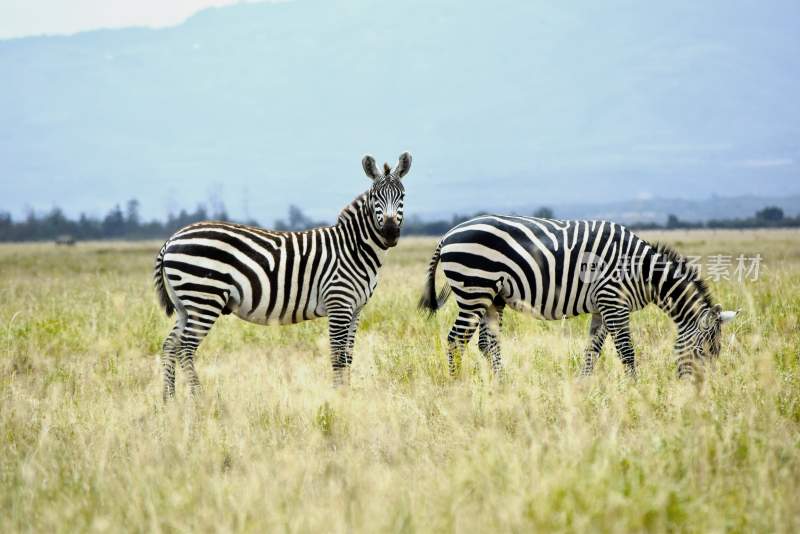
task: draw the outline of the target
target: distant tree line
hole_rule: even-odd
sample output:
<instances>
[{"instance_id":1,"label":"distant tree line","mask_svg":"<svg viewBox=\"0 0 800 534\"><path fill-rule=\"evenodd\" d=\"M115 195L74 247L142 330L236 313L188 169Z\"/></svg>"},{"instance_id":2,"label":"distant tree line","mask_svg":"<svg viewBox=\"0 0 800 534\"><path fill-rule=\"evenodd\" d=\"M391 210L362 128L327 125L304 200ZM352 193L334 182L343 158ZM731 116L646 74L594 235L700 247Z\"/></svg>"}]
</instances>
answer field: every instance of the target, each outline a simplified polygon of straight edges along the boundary
<instances>
[{"instance_id":1,"label":"distant tree line","mask_svg":"<svg viewBox=\"0 0 800 534\"><path fill-rule=\"evenodd\" d=\"M143 221L139 214L139 202L133 199L127 202L124 210L118 205L114 206L103 218L97 218L82 214L76 219L69 219L58 206L42 216L30 211L23 220L14 221L8 213L0 213L0 241L26 241L51 240L68 236L75 240L116 239L145 239L166 237L178 229L191 223L209 219L230 220L223 207L211 214L202 204L190 213L183 209L176 214L170 214L165 222L155 220Z\"/></svg>"},{"instance_id":2,"label":"distant tree line","mask_svg":"<svg viewBox=\"0 0 800 534\"><path fill-rule=\"evenodd\" d=\"M315 221L304 214L300 208L294 205L289 205L288 220L278 219L275 223L273 227L276 230L287 231L300 231L321 226L325 226L329 223L322 221Z\"/></svg>"},{"instance_id":3,"label":"distant tree line","mask_svg":"<svg viewBox=\"0 0 800 534\"><path fill-rule=\"evenodd\" d=\"M69 219L58 206L43 215L30 211L23 220L15 221L9 213L0 212L0 242L56 240L65 243L86 240L113 239L164 239L182 227L196 222L208 220L217 220L235 222L258 226L258 222L254 220L235 221L230 218L223 204L217 200L211 203L216 207L211 211L201 204L193 211L182 210L176 214L171 213L165 221L152 220L144 222L139 213L140 203L133 198L126 203L124 210L117 204L103 218L93 217L82 214L76 219ZM278 219L271 229L296 231L325 225L325 221L316 221L305 215L297 206L290 205L287 219Z\"/></svg>"},{"instance_id":4,"label":"distant tree line","mask_svg":"<svg viewBox=\"0 0 800 534\"><path fill-rule=\"evenodd\" d=\"M41 215L31 212L22 220L14 221L9 213L0 212L0 242L54 240L68 238L72 240L123 239L159 239L166 238L180 228L192 223L209 219L231 221L223 205L218 203L213 211L209 211L204 205L200 205L193 211L182 210L176 214L170 214L166 221L151 220L143 221L139 213L140 203L134 199L127 201L124 209L117 204L102 219L81 214L77 219L69 219L60 208L54 208L49 212ZM713 219L703 222L684 221L671 214L663 224L651 222L631 223L626 225L633 229L692 229L696 228L725 229L800 227L800 216L788 218L780 207L769 206L748 218ZM468 214L457 214L448 219L425 221L416 216L405 220L403 231L404 235L419 235L440 236L456 225L482 213ZM289 207L287 219L278 219L271 227L277 230L302 230L328 224L323 221L316 221L304 214L300 208L293 205ZM541 207L530 215L552 219L555 215L551 208ZM245 220L244 224L259 225L256 220Z\"/></svg>"},{"instance_id":5,"label":"distant tree line","mask_svg":"<svg viewBox=\"0 0 800 534\"><path fill-rule=\"evenodd\" d=\"M651 222L636 222L625 225L633 229L698 229L702 228L711 229L745 229L768 228L795 228L800 227L800 216L792 217L787 217L781 208L773 206L768 206L756 212L753 216L745 218L711 219L703 222L682 220L674 214L669 214L666 222L662 224Z\"/></svg>"}]
</instances>

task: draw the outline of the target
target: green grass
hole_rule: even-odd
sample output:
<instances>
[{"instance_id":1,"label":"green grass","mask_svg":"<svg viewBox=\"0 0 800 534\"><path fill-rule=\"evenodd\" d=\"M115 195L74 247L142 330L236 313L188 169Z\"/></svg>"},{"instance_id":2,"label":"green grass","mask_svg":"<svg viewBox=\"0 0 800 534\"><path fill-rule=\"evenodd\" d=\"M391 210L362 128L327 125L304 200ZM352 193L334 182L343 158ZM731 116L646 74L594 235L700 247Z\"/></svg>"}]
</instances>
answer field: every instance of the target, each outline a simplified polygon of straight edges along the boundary
<instances>
[{"instance_id":1,"label":"green grass","mask_svg":"<svg viewBox=\"0 0 800 534\"><path fill-rule=\"evenodd\" d=\"M159 243L89 243L70 248L28 244L0 247L0 531L312 532L671 531L702 532L798 532L800 527L800 237L796 231L667 233L657 236L687 254L763 254L763 267L759 281L712 283L714 294L726 307L744 311L724 332L723 355L700 388L676 379L670 352L675 333L669 319L653 308L635 315L632 327L641 377L634 383L626 378L612 348L608 345L592 379L577 379L589 318L544 323L509 311L502 341L508 374L505 383L494 382L473 341L460 379L448 378L443 341L455 313L453 302L430 322L414 310L434 241L407 238L391 253L374 297L365 310L356 345L352 386L332 390L324 320L286 327L259 327L225 316L214 329L198 353L198 371L206 391L194 402L180 381L176 402L162 406L157 351L171 324L157 307L151 284L151 265Z\"/></svg>"}]
</instances>

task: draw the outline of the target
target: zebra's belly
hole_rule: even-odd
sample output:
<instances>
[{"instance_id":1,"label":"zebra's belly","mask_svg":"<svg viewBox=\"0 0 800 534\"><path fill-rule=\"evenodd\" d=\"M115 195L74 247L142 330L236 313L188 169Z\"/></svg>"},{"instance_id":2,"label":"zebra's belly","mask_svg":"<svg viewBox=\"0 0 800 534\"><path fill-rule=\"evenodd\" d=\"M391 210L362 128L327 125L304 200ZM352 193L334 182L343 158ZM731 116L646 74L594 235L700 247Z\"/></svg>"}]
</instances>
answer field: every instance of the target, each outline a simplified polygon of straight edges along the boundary
<instances>
[{"instance_id":1,"label":"zebra's belly","mask_svg":"<svg viewBox=\"0 0 800 534\"><path fill-rule=\"evenodd\" d=\"M520 299L511 298L505 300L505 304L510 308L516 311L531 315L538 319L545 320L557 320L574 317L593 312L591 305L579 306L576 308L572 306L566 306L558 308L545 309L544 305L537 305L528 301Z\"/></svg>"},{"instance_id":2,"label":"zebra's belly","mask_svg":"<svg viewBox=\"0 0 800 534\"><path fill-rule=\"evenodd\" d=\"M261 307L248 312L238 307L232 307L231 312L239 318L251 323L262 325L281 325L294 324L308 320L320 318L326 316L326 311L324 305L316 299L310 299L304 306L298 307L292 307L288 306L284 310L282 306L277 306L268 313Z\"/></svg>"},{"instance_id":3,"label":"zebra's belly","mask_svg":"<svg viewBox=\"0 0 800 534\"><path fill-rule=\"evenodd\" d=\"M536 284L536 280L526 280L526 286L521 288L519 282L507 276L502 276L499 292L502 299L510 308L544 320L559 320L593 312L592 286L579 280L563 278L561 273L553 273L555 283Z\"/></svg>"}]
</instances>

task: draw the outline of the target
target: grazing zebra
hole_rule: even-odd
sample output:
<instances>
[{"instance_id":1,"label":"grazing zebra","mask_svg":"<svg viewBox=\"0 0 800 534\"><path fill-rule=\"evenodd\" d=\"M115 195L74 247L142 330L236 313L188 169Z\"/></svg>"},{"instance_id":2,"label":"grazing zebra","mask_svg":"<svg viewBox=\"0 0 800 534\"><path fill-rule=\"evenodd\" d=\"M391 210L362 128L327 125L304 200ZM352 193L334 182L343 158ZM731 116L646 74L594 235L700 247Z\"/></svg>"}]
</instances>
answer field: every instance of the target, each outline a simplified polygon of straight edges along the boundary
<instances>
[{"instance_id":1,"label":"grazing zebra","mask_svg":"<svg viewBox=\"0 0 800 534\"><path fill-rule=\"evenodd\" d=\"M193 360L197 348L220 315L232 313L247 321L262 324L289 324L325 316L329 318L329 337L335 386L347 382L359 313L374 291L385 252L397 244L403 219L404 188L401 179L410 171L411 154L404 152L393 170L386 163L381 171L372 156L363 156L363 170L373 181L372 186L342 210L335 225L299 232L282 232L226 222L210 221L190 225L178 231L166 241L155 259L154 284L162 307L168 315L177 312L177 322L163 344L162 364L164 381L163 392L165 400L175 393L175 367L178 360L194 392L200 387Z\"/></svg>"},{"instance_id":2,"label":"grazing zebra","mask_svg":"<svg viewBox=\"0 0 800 534\"><path fill-rule=\"evenodd\" d=\"M458 371L462 352L475 330L479 329L479 348L497 373L502 369L499 335L505 306L532 313L539 318L554 320L591 312L590 340L585 352L583 374L591 374L607 335L611 335L619 357L631 375L637 373L629 327L630 313L653 303L669 314L677 326L678 334L675 349L679 376L692 375L696 359L718 356L720 350L721 324L734 318L736 312L724 311L713 302L707 286L699 277L699 272L675 251L663 245L651 245L620 225L606 221L569 221L513 216L481 216L465 222L451 229L438 244L428 268L426 284L419 306L434 314L453 291L459 307L459 313L448 336L448 358L452 375ZM436 296L435 273L438 262L442 265L448 283Z\"/></svg>"}]
</instances>

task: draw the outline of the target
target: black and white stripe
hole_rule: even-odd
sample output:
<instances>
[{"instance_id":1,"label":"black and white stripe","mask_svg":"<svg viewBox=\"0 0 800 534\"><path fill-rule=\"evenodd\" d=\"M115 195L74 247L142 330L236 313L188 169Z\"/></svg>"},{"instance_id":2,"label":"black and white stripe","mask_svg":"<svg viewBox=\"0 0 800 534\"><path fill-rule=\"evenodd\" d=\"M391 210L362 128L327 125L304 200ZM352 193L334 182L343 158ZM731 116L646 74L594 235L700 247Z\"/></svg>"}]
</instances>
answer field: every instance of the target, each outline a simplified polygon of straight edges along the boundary
<instances>
[{"instance_id":1,"label":"black and white stripe","mask_svg":"<svg viewBox=\"0 0 800 534\"><path fill-rule=\"evenodd\" d=\"M177 313L177 322L163 344L164 399L174 394L175 366L179 360L193 390L200 386L193 362L195 351L221 314L233 314L247 321L262 324L288 324L328 316L332 364L335 384L347 381L359 313L374 291L385 251L397 244L403 219L404 189L400 179L410 170L411 154L403 153L395 170L386 165L380 170L370 155L361 160L365 171L373 181L373 186L341 211L336 225L299 232L278 232L245 225L215 221L197 223L178 230L162 247L155 261L154 283L162 306L167 314Z\"/></svg>"},{"instance_id":2,"label":"black and white stripe","mask_svg":"<svg viewBox=\"0 0 800 534\"><path fill-rule=\"evenodd\" d=\"M419 306L433 313L445 302L451 289L459 306L459 313L448 336L448 354L451 372L457 373L461 352L475 331L479 329L479 348L498 373L502 367L499 339L503 310L507 306L551 321L591 312L590 341L585 352L584 374L591 374L607 335L611 335L619 356L629 373L635 374L636 368L629 327L630 313L653 303L669 314L677 325L678 335L675 347L679 375L692 374L696 360L720 354L720 324L733 318L736 312L724 312L712 302L708 289L695 269L674 251L663 245L652 246L622 226L609 221L568 221L512 216L481 216L456 226L442 238L429 265L426 288ZM437 297L435 290L435 271L440 262L448 283Z\"/></svg>"}]
</instances>

